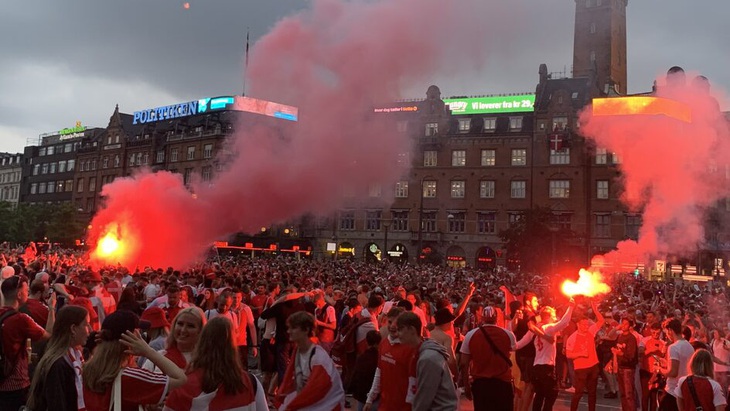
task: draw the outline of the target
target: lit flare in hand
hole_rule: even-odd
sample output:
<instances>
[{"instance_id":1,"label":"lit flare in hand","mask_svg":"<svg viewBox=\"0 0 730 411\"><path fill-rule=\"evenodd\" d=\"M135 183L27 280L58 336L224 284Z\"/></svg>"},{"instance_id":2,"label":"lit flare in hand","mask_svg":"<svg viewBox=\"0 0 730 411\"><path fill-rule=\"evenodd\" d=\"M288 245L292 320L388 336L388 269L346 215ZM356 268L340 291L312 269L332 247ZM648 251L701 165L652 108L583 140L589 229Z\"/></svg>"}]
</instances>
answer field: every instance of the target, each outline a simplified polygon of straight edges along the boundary
<instances>
[{"instance_id":1,"label":"lit flare in hand","mask_svg":"<svg viewBox=\"0 0 730 411\"><path fill-rule=\"evenodd\" d=\"M115 265L119 264L126 265L131 257L132 251L132 241L131 237L127 235L127 231L118 223L112 223L105 228L90 256L92 261L100 265Z\"/></svg>"},{"instance_id":2,"label":"lit flare in hand","mask_svg":"<svg viewBox=\"0 0 730 411\"><path fill-rule=\"evenodd\" d=\"M611 290L611 287L601 281L602 279L600 273L581 269L579 273L579 278L577 282L569 280L564 281L561 288L562 291L566 296L571 297L578 295L582 295L588 297L592 297L601 294L608 294Z\"/></svg>"}]
</instances>

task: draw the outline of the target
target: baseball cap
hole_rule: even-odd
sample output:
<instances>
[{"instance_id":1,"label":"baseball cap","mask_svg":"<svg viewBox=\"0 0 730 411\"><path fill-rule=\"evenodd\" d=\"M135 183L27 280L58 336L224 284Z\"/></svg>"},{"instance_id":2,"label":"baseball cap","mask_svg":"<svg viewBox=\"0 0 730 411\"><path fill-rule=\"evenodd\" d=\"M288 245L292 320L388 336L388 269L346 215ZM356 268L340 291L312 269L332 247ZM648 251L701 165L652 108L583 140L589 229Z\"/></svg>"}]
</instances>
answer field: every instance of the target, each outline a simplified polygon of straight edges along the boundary
<instances>
[{"instance_id":1,"label":"baseball cap","mask_svg":"<svg viewBox=\"0 0 730 411\"><path fill-rule=\"evenodd\" d=\"M151 324L147 321L140 321L139 317L134 312L123 310L118 310L105 318L102 324L101 331L101 338L106 341L118 341L126 331L133 331L138 328L143 329L148 329Z\"/></svg>"},{"instance_id":2,"label":"baseball cap","mask_svg":"<svg viewBox=\"0 0 730 411\"><path fill-rule=\"evenodd\" d=\"M491 306L485 306L483 310L483 315L484 319L493 319L497 318L497 312L495 308Z\"/></svg>"}]
</instances>

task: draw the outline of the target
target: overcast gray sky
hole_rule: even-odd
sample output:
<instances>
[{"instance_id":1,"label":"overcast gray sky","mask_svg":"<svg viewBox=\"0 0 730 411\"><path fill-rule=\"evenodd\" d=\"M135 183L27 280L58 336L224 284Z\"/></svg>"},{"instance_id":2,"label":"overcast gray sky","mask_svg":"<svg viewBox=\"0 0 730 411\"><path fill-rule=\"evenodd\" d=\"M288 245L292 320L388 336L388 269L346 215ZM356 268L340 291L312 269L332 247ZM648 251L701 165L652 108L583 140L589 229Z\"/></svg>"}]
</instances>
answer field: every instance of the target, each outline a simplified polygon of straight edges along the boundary
<instances>
[{"instance_id":1,"label":"overcast gray sky","mask_svg":"<svg viewBox=\"0 0 730 411\"><path fill-rule=\"evenodd\" d=\"M85 0L24 0L5 1L0 12L0 151L21 152L29 139L37 139L39 134L73 126L77 120L88 126L106 127L116 104L126 113L143 109L206 97L241 93L243 85L243 67L246 33L250 29L252 45L282 18L309 7L309 0L189 0L189 9L179 0L135 0L113 1ZM730 89L730 52L728 48L730 0L702 0L702 6L683 0L631 0L628 9L628 32L629 92L649 90L655 77L674 64L706 75L717 89ZM514 8L512 29L504 32L498 47L485 53L488 61L477 71L469 67L460 68L457 60L448 73L434 73L429 81L413 89L400 91L403 98L421 98L430 84L438 84L444 96L535 91L539 63L547 63L549 71L571 71L575 1L570 0L513 0L510 6ZM453 0L454 7L459 7L459 0Z\"/></svg>"}]
</instances>

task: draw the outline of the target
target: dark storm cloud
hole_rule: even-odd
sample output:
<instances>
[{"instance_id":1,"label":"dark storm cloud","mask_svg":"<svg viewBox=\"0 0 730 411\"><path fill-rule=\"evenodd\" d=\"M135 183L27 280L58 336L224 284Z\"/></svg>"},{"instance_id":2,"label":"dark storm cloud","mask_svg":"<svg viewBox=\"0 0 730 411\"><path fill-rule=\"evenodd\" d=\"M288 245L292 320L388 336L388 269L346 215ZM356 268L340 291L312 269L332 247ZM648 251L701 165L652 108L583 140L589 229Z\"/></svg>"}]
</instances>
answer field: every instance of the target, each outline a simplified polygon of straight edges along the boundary
<instances>
[{"instance_id":1,"label":"dark storm cloud","mask_svg":"<svg viewBox=\"0 0 730 411\"><path fill-rule=\"evenodd\" d=\"M105 126L116 103L125 112L207 96L242 92L246 29L250 28L252 44L279 20L308 6L306 0L190 0L190 9L184 9L182 0L135 0L113 1L83 0L23 0L3 3L0 14L0 151L21 151L28 137L72 125L77 119L94 126ZM539 63L547 63L550 72L571 72L575 1L565 0L553 1L516 0L510 3L512 27L494 39L462 39L477 49L486 49L487 60L482 67L462 67L463 62L454 61L447 73L435 73L420 86L403 92L403 97L422 97L429 84L438 84L445 96L452 95L521 92L534 90ZM674 64L701 71L718 87L730 88L730 55L723 40L730 37L724 20L730 13L730 2L723 0L706 0L700 8L694 3L677 0L632 0L628 9L628 37L629 87L632 92L650 89L653 78Z\"/></svg>"}]
</instances>

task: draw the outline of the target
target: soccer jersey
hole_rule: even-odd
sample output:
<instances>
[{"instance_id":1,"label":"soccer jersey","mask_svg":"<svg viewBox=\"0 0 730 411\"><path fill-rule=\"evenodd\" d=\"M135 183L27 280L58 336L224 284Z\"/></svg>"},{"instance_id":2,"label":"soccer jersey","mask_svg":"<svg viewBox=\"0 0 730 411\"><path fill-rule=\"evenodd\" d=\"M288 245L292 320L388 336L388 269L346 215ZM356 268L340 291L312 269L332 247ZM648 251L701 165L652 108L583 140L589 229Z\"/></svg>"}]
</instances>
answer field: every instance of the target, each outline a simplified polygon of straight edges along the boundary
<instances>
[{"instance_id":1,"label":"soccer jersey","mask_svg":"<svg viewBox=\"0 0 730 411\"><path fill-rule=\"evenodd\" d=\"M164 411L248 411L267 410L268 408L264 389L260 382L255 378L256 387L252 386L251 376L246 372L242 378L245 388L241 393L229 394L221 387L209 393L202 391L203 369L199 369L187 374L186 384L170 393L165 403Z\"/></svg>"},{"instance_id":2,"label":"soccer jersey","mask_svg":"<svg viewBox=\"0 0 730 411\"><path fill-rule=\"evenodd\" d=\"M122 411L138 411L138 405L156 404L160 403L165 398L168 389L169 379L167 375L155 373L144 369L127 367L122 370L121 387ZM90 390L84 385L84 399L87 411L109 411L112 398L112 384L108 388L104 393L98 393Z\"/></svg>"},{"instance_id":3,"label":"soccer jersey","mask_svg":"<svg viewBox=\"0 0 730 411\"><path fill-rule=\"evenodd\" d=\"M333 361L322 347L314 344L309 351L301 356L296 352L288 365L277 395L285 396L279 411L291 410L312 411L339 411L344 410L345 395L340 375Z\"/></svg>"},{"instance_id":4,"label":"soccer jersey","mask_svg":"<svg viewBox=\"0 0 730 411\"><path fill-rule=\"evenodd\" d=\"M511 351L515 349L516 342L513 333L494 325L488 325L476 328L468 332L461 346L460 352L467 355L471 355L471 376L476 379L479 378L496 378L507 382L511 381L512 377L511 367L504 358L494 351L489 343L483 334L482 329L487 334L497 348L503 353L506 358L509 358Z\"/></svg>"},{"instance_id":5,"label":"soccer jersey","mask_svg":"<svg viewBox=\"0 0 730 411\"><path fill-rule=\"evenodd\" d=\"M416 354L417 348L412 346L401 344L399 340L387 338L380 343L379 350L378 369L380 370L379 387L381 396L380 409L389 410L408 410L412 407L406 401L409 385L409 369L412 360Z\"/></svg>"}]
</instances>

